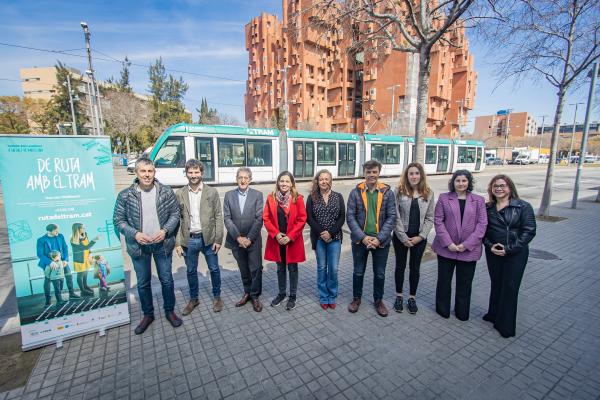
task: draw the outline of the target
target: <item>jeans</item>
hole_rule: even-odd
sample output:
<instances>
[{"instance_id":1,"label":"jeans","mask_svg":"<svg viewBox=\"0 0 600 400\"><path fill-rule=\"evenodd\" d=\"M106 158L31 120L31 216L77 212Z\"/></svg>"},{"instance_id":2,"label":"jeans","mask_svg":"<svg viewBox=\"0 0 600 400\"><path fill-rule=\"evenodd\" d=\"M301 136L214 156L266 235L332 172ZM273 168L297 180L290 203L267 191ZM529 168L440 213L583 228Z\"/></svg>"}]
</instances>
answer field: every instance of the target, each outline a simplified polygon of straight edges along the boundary
<instances>
[{"instance_id":1,"label":"jeans","mask_svg":"<svg viewBox=\"0 0 600 400\"><path fill-rule=\"evenodd\" d=\"M322 304L335 304L338 291L338 267L341 249L341 240L336 240L328 243L318 238L316 245L317 273L317 285L320 302Z\"/></svg>"},{"instance_id":2,"label":"jeans","mask_svg":"<svg viewBox=\"0 0 600 400\"><path fill-rule=\"evenodd\" d=\"M154 258L158 275L161 285L165 314L174 311L175 301L174 285L172 273L172 253L166 253L164 247L164 242L155 244L142 246L142 255L137 258L132 258L134 269L136 274L138 290L142 311L145 316L154 316L154 311L151 284L151 259Z\"/></svg>"},{"instance_id":3,"label":"jeans","mask_svg":"<svg viewBox=\"0 0 600 400\"><path fill-rule=\"evenodd\" d=\"M372 254L373 272L374 276L373 287L373 295L375 302L383 299L385 278L385 272L389 250L389 245L382 248L369 249L361 242L359 243L352 243L352 251L354 267L353 274L353 298L362 298L363 281L369 252Z\"/></svg>"},{"instance_id":4,"label":"jeans","mask_svg":"<svg viewBox=\"0 0 600 400\"><path fill-rule=\"evenodd\" d=\"M71 270L69 265L64 267L64 273L65 277L64 280L68 289L70 295L75 294L73 286L73 282ZM45 278L43 287L45 296L46 302L49 303L51 296L50 289L51 291L51 283L49 278ZM65 285L61 284L61 291L64 286ZM44 267L48 268L49 266Z\"/></svg>"},{"instance_id":5,"label":"jeans","mask_svg":"<svg viewBox=\"0 0 600 400\"><path fill-rule=\"evenodd\" d=\"M285 263L277 263L277 273L279 294L284 295L286 294L286 268L289 272L290 284L290 292L289 297L296 298L297 293L298 279L298 263L291 263L286 265Z\"/></svg>"},{"instance_id":6,"label":"jeans","mask_svg":"<svg viewBox=\"0 0 600 400\"><path fill-rule=\"evenodd\" d=\"M420 266L423 255L426 248L427 240L423 240L413 247L406 247L394 234L393 239L393 244L396 256L395 273L395 277L396 295L402 295L403 291L404 278L407 261L408 252L410 251L409 269L409 294L415 297L420 277Z\"/></svg>"},{"instance_id":7,"label":"jeans","mask_svg":"<svg viewBox=\"0 0 600 400\"><path fill-rule=\"evenodd\" d=\"M213 297L219 297L221 292L221 279L218 260L218 255L212 250L212 244L208 245L205 245L202 235L194 238L190 237L188 244L188 247L184 247L184 257L187 270L187 277L191 299L198 299L199 285L197 267L198 269L199 254L203 253L210 273Z\"/></svg>"}]
</instances>

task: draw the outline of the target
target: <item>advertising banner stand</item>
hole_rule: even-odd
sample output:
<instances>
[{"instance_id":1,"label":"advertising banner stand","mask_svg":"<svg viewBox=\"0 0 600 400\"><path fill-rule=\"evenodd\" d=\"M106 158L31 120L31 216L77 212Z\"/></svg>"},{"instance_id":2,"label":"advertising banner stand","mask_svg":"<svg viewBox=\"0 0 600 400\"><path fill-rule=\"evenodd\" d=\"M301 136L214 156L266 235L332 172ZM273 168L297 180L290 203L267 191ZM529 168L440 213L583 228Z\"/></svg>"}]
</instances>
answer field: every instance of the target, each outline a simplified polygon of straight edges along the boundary
<instances>
[{"instance_id":1,"label":"advertising banner stand","mask_svg":"<svg viewBox=\"0 0 600 400\"><path fill-rule=\"evenodd\" d=\"M21 327L22 349L27 350L50 344L61 346L64 340L94 332L103 335L108 328L130 323L120 238L115 233L112 218L115 199L111 148L109 138L104 136L0 135L0 181L2 185L13 274Z\"/></svg>"}]
</instances>

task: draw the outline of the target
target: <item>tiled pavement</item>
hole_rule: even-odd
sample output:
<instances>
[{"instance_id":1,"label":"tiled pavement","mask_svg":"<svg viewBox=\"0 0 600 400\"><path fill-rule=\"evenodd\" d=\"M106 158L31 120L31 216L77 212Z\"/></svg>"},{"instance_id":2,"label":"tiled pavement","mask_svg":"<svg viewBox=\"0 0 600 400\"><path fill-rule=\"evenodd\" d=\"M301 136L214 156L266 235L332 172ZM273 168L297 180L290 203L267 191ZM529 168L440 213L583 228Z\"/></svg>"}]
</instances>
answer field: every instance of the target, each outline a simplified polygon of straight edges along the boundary
<instances>
[{"instance_id":1,"label":"tiled pavement","mask_svg":"<svg viewBox=\"0 0 600 400\"><path fill-rule=\"evenodd\" d=\"M203 281L201 288L201 304L179 329L173 329L161 315L143 336L135 336L130 325L109 330L105 336L89 335L65 342L64 348L46 347L26 386L0 395L0 399L212 399L302 399L455 398L478 399L600 399L600 264L600 204L581 200L580 210L574 211L563 205L554 206L552 212L568 218L556 223L540 222L532 248L552 253L561 259L545 260L531 257L522 286L516 339L504 339L481 318L487 305L489 282L484 260L479 262L475 277L470 321L446 320L434 313L436 261L423 263L418 297L419 311L417 315L391 313L388 318L378 318L372 307L372 272L365 277L365 301L357 314L349 314L345 308L351 297L351 254L345 250L340 261L340 288L339 307L334 311L321 311L315 292L316 273L313 260L301 266L298 307L292 311L266 306L262 313L253 313L250 304L241 309L232 306L241 293L241 283L237 274L226 274L223 281L224 312L217 314L211 312L209 282ZM263 301L268 302L276 292L276 275L272 264L266 264ZM391 306L393 294L393 250L388 261L385 301ZM178 309L182 308L188 296L184 281L180 283L177 293ZM132 322L140 319L139 305L131 302Z\"/></svg>"}]
</instances>

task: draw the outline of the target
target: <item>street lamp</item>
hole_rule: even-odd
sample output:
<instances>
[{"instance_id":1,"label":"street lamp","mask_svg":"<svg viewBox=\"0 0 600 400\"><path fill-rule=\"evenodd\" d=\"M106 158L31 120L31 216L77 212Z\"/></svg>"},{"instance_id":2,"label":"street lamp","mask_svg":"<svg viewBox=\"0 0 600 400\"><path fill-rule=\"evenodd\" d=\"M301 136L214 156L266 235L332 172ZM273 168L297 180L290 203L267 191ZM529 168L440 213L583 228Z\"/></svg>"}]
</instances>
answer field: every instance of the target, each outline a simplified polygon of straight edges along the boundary
<instances>
[{"instance_id":1,"label":"street lamp","mask_svg":"<svg viewBox=\"0 0 600 400\"><path fill-rule=\"evenodd\" d=\"M579 103L574 103L568 104L572 106L575 105L574 118L572 132L570 143L569 151L568 153L567 164L571 164L571 159L573 147L574 138L576 131L576 119L577 115L578 105L582 105L585 103L581 102L577 102Z\"/></svg>"},{"instance_id":2,"label":"street lamp","mask_svg":"<svg viewBox=\"0 0 600 400\"><path fill-rule=\"evenodd\" d=\"M99 98L99 92L94 75L94 70L92 64L91 46L90 43L91 34L87 23L83 21L79 23L83 29L86 47L88 63L88 68L86 72L90 78L91 82L91 90L90 95L92 99L90 100L93 125L95 125L97 130L96 135L103 135L103 128L102 113Z\"/></svg>"},{"instance_id":3,"label":"street lamp","mask_svg":"<svg viewBox=\"0 0 600 400\"><path fill-rule=\"evenodd\" d=\"M540 136L538 155L538 157L541 156L542 150L542 143L544 131L545 122L545 118L549 116L545 115L543 115L538 117L542 117L541 131Z\"/></svg>"}]
</instances>

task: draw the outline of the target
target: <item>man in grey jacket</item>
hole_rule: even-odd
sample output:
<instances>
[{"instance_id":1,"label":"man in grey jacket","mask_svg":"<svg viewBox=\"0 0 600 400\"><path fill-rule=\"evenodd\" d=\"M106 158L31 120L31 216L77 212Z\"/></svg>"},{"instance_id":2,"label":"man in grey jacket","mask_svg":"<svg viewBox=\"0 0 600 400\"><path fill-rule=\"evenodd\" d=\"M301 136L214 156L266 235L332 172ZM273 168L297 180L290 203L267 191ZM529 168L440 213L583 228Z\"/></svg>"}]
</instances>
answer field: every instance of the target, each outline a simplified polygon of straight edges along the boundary
<instances>
[{"instance_id":1,"label":"man in grey jacket","mask_svg":"<svg viewBox=\"0 0 600 400\"><path fill-rule=\"evenodd\" d=\"M224 233L222 212L220 200L217 190L203 183L202 178L204 170L203 164L195 159L189 159L185 165L185 171L188 181L188 185L177 190L176 196L180 209L180 226L177 234L175 250L180 257L184 257L187 270L187 276L190 294L190 300L182 312L183 316L190 314L199 303L198 295L199 289L197 268L199 259L199 254L203 252L211 277L213 300L213 312L220 312L223 308L223 303L220 296L221 292L221 280L218 259L218 252L222 244Z\"/></svg>"},{"instance_id":2,"label":"man in grey jacket","mask_svg":"<svg viewBox=\"0 0 600 400\"><path fill-rule=\"evenodd\" d=\"M172 272L172 254L175 243L175 237L179 223L179 208L171 187L160 184L155 178L155 170L152 160L142 158L138 161L135 168L136 178L134 184L120 192L115 205L113 221L117 235L122 234L125 239L127 251L132 260L137 280L138 291L143 315L143 319L135 329L136 334L142 334L154 320L154 311L151 284L151 259L154 258L158 275L161 285L166 317L173 327L179 327L182 323L181 319L174 313L175 299L174 286Z\"/></svg>"},{"instance_id":3,"label":"man in grey jacket","mask_svg":"<svg viewBox=\"0 0 600 400\"><path fill-rule=\"evenodd\" d=\"M237 170L236 177L238 188L227 192L224 199L224 222L227 232L225 247L231 250L239 268L244 289L244 295L235 305L241 307L251 300L254 311L258 312L262 311L262 305L259 300L262 289L262 243L261 230L263 223L263 210L264 206L262 193L249 187L252 177L252 171L246 167L242 167Z\"/></svg>"}]
</instances>

